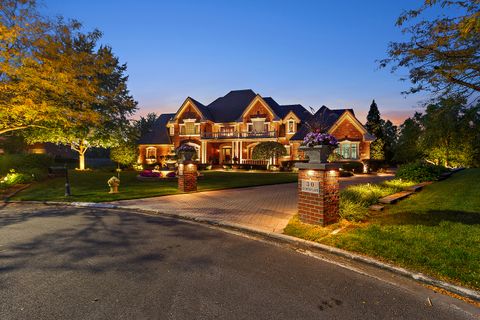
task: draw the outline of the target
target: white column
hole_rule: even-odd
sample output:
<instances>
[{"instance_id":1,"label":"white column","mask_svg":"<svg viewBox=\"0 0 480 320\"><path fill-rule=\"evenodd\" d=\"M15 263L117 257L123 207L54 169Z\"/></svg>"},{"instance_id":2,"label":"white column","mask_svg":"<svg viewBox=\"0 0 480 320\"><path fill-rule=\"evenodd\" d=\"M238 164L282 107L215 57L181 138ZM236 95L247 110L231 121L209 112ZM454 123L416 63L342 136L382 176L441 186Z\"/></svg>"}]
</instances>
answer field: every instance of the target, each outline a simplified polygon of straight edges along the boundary
<instances>
[{"instance_id":1,"label":"white column","mask_svg":"<svg viewBox=\"0 0 480 320\"><path fill-rule=\"evenodd\" d=\"M203 141L201 143L201 163L205 163L206 162L205 155L206 143L207 142Z\"/></svg>"},{"instance_id":2,"label":"white column","mask_svg":"<svg viewBox=\"0 0 480 320\"><path fill-rule=\"evenodd\" d=\"M233 157L235 156L235 141L232 141L232 156L231 154L232 158L231 160L233 161Z\"/></svg>"},{"instance_id":3,"label":"white column","mask_svg":"<svg viewBox=\"0 0 480 320\"><path fill-rule=\"evenodd\" d=\"M243 157L243 151L242 140L240 140L240 153L239 160L240 158L240 163L242 163Z\"/></svg>"}]
</instances>

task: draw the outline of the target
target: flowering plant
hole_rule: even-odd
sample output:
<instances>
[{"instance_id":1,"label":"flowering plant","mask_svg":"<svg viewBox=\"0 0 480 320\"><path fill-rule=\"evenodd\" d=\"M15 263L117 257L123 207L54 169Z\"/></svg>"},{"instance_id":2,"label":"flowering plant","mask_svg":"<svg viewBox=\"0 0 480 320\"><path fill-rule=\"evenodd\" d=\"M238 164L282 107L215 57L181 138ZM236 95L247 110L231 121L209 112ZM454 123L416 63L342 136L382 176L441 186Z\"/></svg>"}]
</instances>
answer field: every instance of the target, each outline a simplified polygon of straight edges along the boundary
<instances>
[{"instance_id":1,"label":"flowering plant","mask_svg":"<svg viewBox=\"0 0 480 320\"><path fill-rule=\"evenodd\" d=\"M319 145L323 145L330 146L334 148L338 147L338 142L336 138L330 134L326 133L316 132L309 132L305 137L302 143L303 146L312 147Z\"/></svg>"},{"instance_id":2,"label":"flowering plant","mask_svg":"<svg viewBox=\"0 0 480 320\"><path fill-rule=\"evenodd\" d=\"M140 174L141 177L144 177L157 178L161 177L161 173L159 172L154 172L151 170L143 170Z\"/></svg>"}]
</instances>

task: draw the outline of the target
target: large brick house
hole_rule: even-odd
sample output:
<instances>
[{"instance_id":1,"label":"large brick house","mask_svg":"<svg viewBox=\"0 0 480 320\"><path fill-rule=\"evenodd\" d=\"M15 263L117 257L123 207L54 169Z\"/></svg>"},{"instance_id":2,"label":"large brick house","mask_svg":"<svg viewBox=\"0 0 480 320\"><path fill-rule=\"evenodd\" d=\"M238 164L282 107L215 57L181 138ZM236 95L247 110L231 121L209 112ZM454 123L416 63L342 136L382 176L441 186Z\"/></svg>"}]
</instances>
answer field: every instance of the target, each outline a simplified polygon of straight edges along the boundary
<instances>
[{"instance_id":1,"label":"large brick house","mask_svg":"<svg viewBox=\"0 0 480 320\"><path fill-rule=\"evenodd\" d=\"M236 162L243 164L259 164L258 160L252 160L252 149L261 141L276 141L285 145L287 155L282 159L276 159L276 161L301 159L304 155L298 149L308 129L306 122L320 122L325 129L340 141L340 145L337 151L343 160L355 160L362 161L370 158L370 143L375 139L356 118L352 109L340 109L332 110L324 106L314 114L298 104L292 105L280 105L270 97L263 97L251 90L235 90L207 105L201 103L190 97L186 99L176 113L160 115L153 129L139 140L139 163L155 163L167 156L173 154L175 149L184 143L196 147L198 162L218 164Z\"/></svg>"}]
</instances>

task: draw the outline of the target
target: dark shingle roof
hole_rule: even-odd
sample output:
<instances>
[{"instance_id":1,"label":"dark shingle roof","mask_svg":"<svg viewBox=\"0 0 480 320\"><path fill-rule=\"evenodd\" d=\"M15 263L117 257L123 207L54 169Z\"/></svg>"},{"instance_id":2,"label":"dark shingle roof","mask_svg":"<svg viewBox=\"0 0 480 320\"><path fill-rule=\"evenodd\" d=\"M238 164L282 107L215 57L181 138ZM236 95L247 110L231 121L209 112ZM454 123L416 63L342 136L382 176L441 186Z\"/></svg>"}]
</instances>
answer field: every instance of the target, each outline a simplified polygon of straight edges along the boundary
<instances>
[{"instance_id":1,"label":"dark shingle roof","mask_svg":"<svg viewBox=\"0 0 480 320\"><path fill-rule=\"evenodd\" d=\"M169 120L175 116L175 114L161 114L155 122L151 131L144 135L139 139L139 144L171 144L171 142L167 127L166 126Z\"/></svg>"},{"instance_id":2,"label":"dark shingle roof","mask_svg":"<svg viewBox=\"0 0 480 320\"><path fill-rule=\"evenodd\" d=\"M281 105L280 108L279 113L281 114L277 114L282 118L284 118L291 110L300 120L304 121L310 118L312 115L309 111L299 104L295 104L293 105Z\"/></svg>"},{"instance_id":3,"label":"dark shingle roof","mask_svg":"<svg viewBox=\"0 0 480 320\"><path fill-rule=\"evenodd\" d=\"M207 106L204 105L198 101L190 97L189 97L194 103L198 108L205 118L205 119L214 121L213 120L213 118Z\"/></svg>"},{"instance_id":4,"label":"dark shingle roof","mask_svg":"<svg viewBox=\"0 0 480 320\"><path fill-rule=\"evenodd\" d=\"M315 122L324 126L325 130L329 130L331 128L344 112L349 111L354 115L353 110L351 109L336 109L332 110L325 106L322 106L316 113L304 120L311 123ZM289 140L298 141L302 140L305 136L310 130L307 124L303 123L298 130L294 136Z\"/></svg>"},{"instance_id":5,"label":"dark shingle roof","mask_svg":"<svg viewBox=\"0 0 480 320\"><path fill-rule=\"evenodd\" d=\"M217 99L208 105L207 107L212 117L212 121L221 123L224 122L235 122L241 116L245 109L256 96L255 92L249 89L245 90L239 90L231 91L226 95Z\"/></svg>"}]
</instances>

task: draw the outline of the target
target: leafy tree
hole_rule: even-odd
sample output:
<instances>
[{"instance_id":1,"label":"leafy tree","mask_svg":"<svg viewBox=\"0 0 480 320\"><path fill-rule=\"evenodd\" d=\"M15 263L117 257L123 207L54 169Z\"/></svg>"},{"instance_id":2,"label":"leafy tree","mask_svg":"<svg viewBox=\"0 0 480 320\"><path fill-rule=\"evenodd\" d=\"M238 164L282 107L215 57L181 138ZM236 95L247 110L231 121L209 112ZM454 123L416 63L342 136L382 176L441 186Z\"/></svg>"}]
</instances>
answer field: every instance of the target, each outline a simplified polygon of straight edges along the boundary
<instances>
[{"instance_id":1,"label":"leafy tree","mask_svg":"<svg viewBox=\"0 0 480 320\"><path fill-rule=\"evenodd\" d=\"M30 142L51 142L71 145L69 146L79 154L79 170L85 170L85 153L91 147L113 147L119 144L121 140L126 140L125 134L128 130L129 123L128 117L132 115L136 109L137 104L129 93L127 87L126 64L119 64L119 59L113 54L110 47L102 46L95 50L100 33L96 31L92 33L84 34L77 32L60 39L64 49L72 55L82 57L79 62L79 68L86 70L90 73L88 79L89 85L94 87L96 95L95 99L91 101L83 101L81 104L94 111L95 118L80 119L67 127L62 129L58 128L32 130L27 133L27 137ZM69 108L76 109L76 101L72 101Z\"/></svg>"},{"instance_id":2,"label":"leafy tree","mask_svg":"<svg viewBox=\"0 0 480 320\"><path fill-rule=\"evenodd\" d=\"M452 94L479 95L480 88L480 0L426 0L420 8L403 13L397 20L396 25L402 28L403 33L409 36L409 40L404 42L394 42L389 45L388 58L380 61L380 67L392 66L392 73L401 68L409 68L409 76L412 86L406 93L414 93L420 91L429 91L440 97ZM434 9L442 8L442 14L432 19L427 18Z\"/></svg>"},{"instance_id":3,"label":"leafy tree","mask_svg":"<svg viewBox=\"0 0 480 320\"><path fill-rule=\"evenodd\" d=\"M97 97L97 84L94 77L95 61L93 56L85 55L85 50L78 50L79 42L71 35L80 29L80 24L75 21L64 23L61 19L55 22L45 19L38 13L35 0L5 0L0 2L0 88L0 134L31 128L57 129L74 127L79 122L95 122L98 118L91 105ZM100 34L96 31L84 37L98 38Z\"/></svg>"},{"instance_id":4,"label":"leafy tree","mask_svg":"<svg viewBox=\"0 0 480 320\"><path fill-rule=\"evenodd\" d=\"M271 163L274 158L278 158L282 156L286 155L286 150L284 145L277 142L270 141L266 142L261 142L255 146L252 152L252 159L264 160L268 159Z\"/></svg>"},{"instance_id":5,"label":"leafy tree","mask_svg":"<svg viewBox=\"0 0 480 320\"><path fill-rule=\"evenodd\" d=\"M470 162L466 159L471 158L471 148L468 147L469 137L468 131L463 130L463 127L467 125L465 122L464 115L466 110L465 106L466 102L464 98L454 97L448 98L441 98L438 103L427 106L425 113L422 118L424 130L422 138L423 147L427 154L427 158L433 162L447 166Z\"/></svg>"},{"instance_id":6,"label":"leafy tree","mask_svg":"<svg viewBox=\"0 0 480 320\"><path fill-rule=\"evenodd\" d=\"M110 156L111 160L116 162L122 165L127 166L131 165L137 161L138 155L138 146L134 143L122 143L117 146L110 149Z\"/></svg>"},{"instance_id":7,"label":"leafy tree","mask_svg":"<svg viewBox=\"0 0 480 320\"><path fill-rule=\"evenodd\" d=\"M136 122L130 122L130 125L125 128L123 134L124 134L122 138L118 140L118 144L110 149L110 156L111 160L116 162L121 165L126 166L131 165L137 161L139 153L137 142L138 137L138 133L137 129Z\"/></svg>"},{"instance_id":8,"label":"leafy tree","mask_svg":"<svg viewBox=\"0 0 480 320\"><path fill-rule=\"evenodd\" d=\"M400 127L398 141L395 148L394 161L402 163L414 162L415 161L423 158L423 154L422 150L420 146L420 140L422 133L422 127L420 122L422 115L417 112L413 117L407 118L404 122Z\"/></svg>"}]
</instances>

